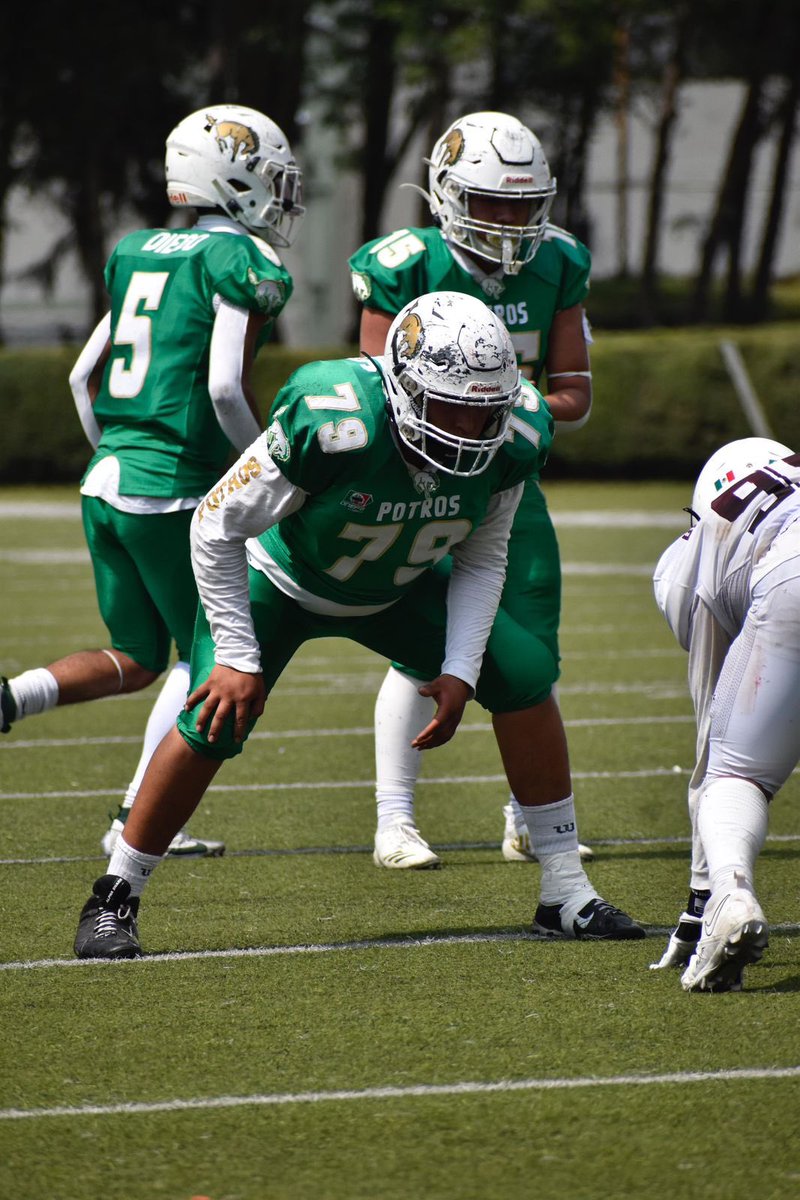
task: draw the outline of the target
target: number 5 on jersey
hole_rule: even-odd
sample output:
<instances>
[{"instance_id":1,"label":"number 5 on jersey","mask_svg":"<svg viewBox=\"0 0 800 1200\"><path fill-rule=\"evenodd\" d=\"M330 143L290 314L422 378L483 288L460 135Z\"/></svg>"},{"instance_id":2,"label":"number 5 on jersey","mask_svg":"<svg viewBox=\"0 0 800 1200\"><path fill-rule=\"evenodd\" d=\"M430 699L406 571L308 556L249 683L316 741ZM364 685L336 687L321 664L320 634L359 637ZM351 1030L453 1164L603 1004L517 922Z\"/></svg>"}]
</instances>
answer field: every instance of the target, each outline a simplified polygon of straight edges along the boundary
<instances>
[{"instance_id":1,"label":"number 5 on jersey","mask_svg":"<svg viewBox=\"0 0 800 1200\"><path fill-rule=\"evenodd\" d=\"M134 272L131 277L113 336L113 347L131 346L129 362L124 358L116 358L111 367L108 384L109 393L116 398L129 399L138 395L143 387L152 356L152 320L148 313L155 313L160 305L166 283L169 277L169 272Z\"/></svg>"}]
</instances>

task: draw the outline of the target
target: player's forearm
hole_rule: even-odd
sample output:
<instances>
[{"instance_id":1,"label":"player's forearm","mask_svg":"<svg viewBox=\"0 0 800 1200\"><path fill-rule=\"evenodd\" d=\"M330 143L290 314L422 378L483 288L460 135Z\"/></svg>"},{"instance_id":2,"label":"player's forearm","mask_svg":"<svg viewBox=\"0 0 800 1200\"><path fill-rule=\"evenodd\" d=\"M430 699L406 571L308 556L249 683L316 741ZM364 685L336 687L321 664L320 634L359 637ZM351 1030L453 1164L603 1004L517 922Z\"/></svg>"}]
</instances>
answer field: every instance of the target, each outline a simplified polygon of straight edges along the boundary
<instances>
[{"instance_id":1,"label":"player's forearm","mask_svg":"<svg viewBox=\"0 0 800 1200\"><path fill-rule=\"evenodd\" d=\"M110 312L99 323L89 338L70 373L69 382L80 421L87 439L95 449L98 445L102 432L93 412L93 400L97 392L97 386L92 387L92 380L99 366L106 356L110 347Z\"/></svg>"},{"instance_id":2,"label":"player's forearm","mask_svg":"<svg viewBox=\"0 0 800 1200\"><path fill-rule=\"evenodd\" d=\"M219 305L214 325L210 348L208 386L216 417L223 432L234 447L241 451L255 440L261 431L254 394L247 381L248 356L251 352L247 346L250 315L247 311L222 301Z\"/></svg>"},{"instance_id":3,"label":"player's forearm","mask_svg":"<svg viewBox=\"0 0 800 1200\"><path fill-rule=\"evenodd\" d=\"M446 646L442 672L462 679L474 690L488 639L497 612L506 574L508 537L522 491L522 484L494 497L486 518L467 540L456 547L453 553L453 569L448 588Z\"/></svg>"},{"instance_id":4,"label":"player's forearm","mask_svg":"<svg viewBox=\"0 0 800 1200\"><path fill-rule=\"evenodd\" d=\"M591 379L588 371L585 375L570 375L565 373L548 377L548 386L552 387L545 397L554 419L556 430L560 432L574 431L585 425L591 415L592 398Z\"/></svg>"}]
</instances>

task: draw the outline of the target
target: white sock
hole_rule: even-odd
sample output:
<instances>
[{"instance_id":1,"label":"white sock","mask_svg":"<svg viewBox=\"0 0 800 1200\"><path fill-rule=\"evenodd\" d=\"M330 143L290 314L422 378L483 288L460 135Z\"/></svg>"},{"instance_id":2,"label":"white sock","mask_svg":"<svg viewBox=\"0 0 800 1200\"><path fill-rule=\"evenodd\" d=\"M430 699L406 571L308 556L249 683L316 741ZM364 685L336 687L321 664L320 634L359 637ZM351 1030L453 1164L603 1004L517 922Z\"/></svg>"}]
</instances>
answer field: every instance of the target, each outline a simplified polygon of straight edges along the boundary
<instances>
[{"instance_id":1,"label":"white sock","mask_svg":"<svg viewBox=\"0 0 800 1200\"><path fill-rule=\"evenodd\" d=\"M421 762L421 753L411 747L411 741L429 722L436 703L430 698L420 696L418 690L421 683L390 667L377 696L375 708L376 794L378 829L401 821L414 825L414 793Z\"/></svg>"},{"instance_id":2,"label":"white sock","mask_svg":"<svg viewBox=\"0 0 800 1200\"><path fill-rule=\"evenodd\" d=\"M59 695L58 682L47 668L36 668L25 671L8 682L16 707L16 722L27 716L39 714L57 706Z\"/></svg>"},{"instance_id":3,"label":"white sock","mask_svg":"<svg viewBox=\"0 0 800 1200\"><path fill-rule=\"evenodd\" d=\"M556 904L574 906L575 915L591 899L597 895L582 866L578 846L577 827L573 797L571 793L567 798L554 803L538 806L518 806L530 834L532 848L541 866L540 903L549 905Z\"/></svg>"},{"instance_id":4,"label":"white sock","mask_svg":"<svg viewBox=\"0 0 800 1200\"><path fill-rule=\"evenodd\" d=\"M121 877L129 883L132 896L140 896L151 874L162 860L162 856L145 854L129 846L124 839L124 835L120 834L118 838L107 868L107 873Z\"/></svg>"},{"instance_id":5,"label":"white sock","mask_svg":"<svg viewBox=\"0 0 800 1200\"><path fill-rule=\"evenodd\" d=\"M168 674L155 701L147 722L140 759L133 778L126 791L122 806L123 809L129 810L135 799L150 760L157 747L175 723L185 703L189 688L190 678L190 668L187 662L178 662Z\"/></svg>"},{"instance_id":6,"label":"white sock","mask_svg":"<svg viewBox=\"0 0 800 1200\"><path fill-rule=\"evenodd\" d=\"M692 844L690 878L690 888L696 891L710 891L708 864L698 826L697 816L699 803L702 792L702 785L694 787L690 784L688 791L688 804L692 833Z\"/></svg>"},{"instance_id":7,"label":"white sock","mask_svg":"<svg viewBox=\"0 0 800 1200\"><path fill-rule=\"evenodd\" d=\"M768 802L761 789L755 784L740 777L713 778L703 790L698 806L697 823L708 861L711 891L734 884L754 889L755 863L765 841L768 825Z\"/></svg>"},{"instance_id":8,"label":"white sock","mask_svg":"<svg viewBox=\"0 0 800 1200\"><path fill-rule=\"evenodd\" d=\"M415 821L413 795L394 796L390 795L381 795L377 802L377 827L379 831L398 824L414 825Z\"/></svg>"}]
</instances>

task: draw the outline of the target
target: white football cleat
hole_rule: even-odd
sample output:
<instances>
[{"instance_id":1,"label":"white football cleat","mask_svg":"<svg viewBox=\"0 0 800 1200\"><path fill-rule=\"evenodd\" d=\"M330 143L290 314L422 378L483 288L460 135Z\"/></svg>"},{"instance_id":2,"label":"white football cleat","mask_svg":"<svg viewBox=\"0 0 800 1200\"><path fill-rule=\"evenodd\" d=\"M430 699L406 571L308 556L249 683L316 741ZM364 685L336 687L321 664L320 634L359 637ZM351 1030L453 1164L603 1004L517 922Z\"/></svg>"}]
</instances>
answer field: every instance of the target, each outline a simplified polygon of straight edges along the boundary
<instances>
[{"instance_id":1,"label":"white football cleat","mask_svg":"<svg viewBox=\"0 0 800 1200\"><path fill-rule=\"evenodd\" d=\"M537 861L531 847L530 834L522 818L518 821L513 807L510 803L502 808L505 819L505 825L502 846L502 853L505 860L511 862L533 862ZM593 851L589 846L579 843L578 850L582 861L591 861L594 857Z\"/></svg>"},{"instance_id":2,"label":"white football cleat","mask_svg":"<svg viewBox=\"0 0 800 1200\"><path fill-rule=\"evenodd\" d=\"M756 897L749 889L731 885L712 894L704 911L701 933L696 950L681 978L682 987L688 991L724 992L741 990L743 968L749 964L759 961L768 943L768 925Z\"/></svg>"},{"instance_id":3,"label":"white football cleat","mask_svg":"<svg viewBox=\"0 0 800 1200\"><path fill-rule=\"evenodd\" d=\"M702 917L683 912L680 917L677 926L670 936L667 947L660 960L649 965L651 970L670 968L686 968L696 948L701 932Z\"/></svg>"},{"instance_id":4,"label":"white football cleat","mask_svg":"<svg viewBox=\"0 0 800 1200\"><path fill-rule=\"evenodd\" d=\"M376 832L373 859L375 866L396 869L427 869L441 867L441 860L432 850L420 833L413 825L398 823Z\"/></svg>"},{"instance_id":5,"label":"white football cleat","mask_svg":"<svg viewBox=\"0 0 800 1200\"><path fill-rule=\"evenodd\" d=\"M166 853L170 857L218 857L223 855L225 850L225 842L196 838L185 830L180 830L171 841ZM110 858L116 846L117 841L124 828L124 822L118 818L114 818L109 829L104 835L101 842L103 853Z\"/></svg>"}]
</instances>

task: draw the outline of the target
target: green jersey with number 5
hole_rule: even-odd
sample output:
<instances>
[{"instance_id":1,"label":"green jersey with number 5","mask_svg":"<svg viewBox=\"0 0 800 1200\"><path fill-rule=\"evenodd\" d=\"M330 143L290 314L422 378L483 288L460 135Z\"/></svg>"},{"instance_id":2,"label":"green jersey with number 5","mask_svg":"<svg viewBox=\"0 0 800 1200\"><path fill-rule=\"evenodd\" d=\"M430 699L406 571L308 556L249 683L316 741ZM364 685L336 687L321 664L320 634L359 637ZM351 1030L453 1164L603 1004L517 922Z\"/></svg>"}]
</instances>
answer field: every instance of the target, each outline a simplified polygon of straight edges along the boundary
<instances>
[{"instance_id":1,"label":"green jersey with number 5","mask_svg":"<svg viewBox=\"0 0 800 1200\"><path fill-rule=\"evenodd\" d=\"M212 331L219 300L268 317L259 335L259 345L266 341L274 321L291 294L292 280L273 250L259 238L199 227L189 230L143 230L128 235L114 248L105 270L106 284L111 300L111 352L93 409L103 434L87 472L102 458L113 454L120 462L120 493L160 497L202 496L224 470L231 448L216 419L208 391L208 371Z\"/></svg>"},{"instance_id":2,"label":"green jersey with number 5","mask_svg":"<svg viewBox=\"0 0 800 1200\"><path fill-rule=\"evenodd\" d=\"M533 259L516 276L496 273L479 280L457 261L438 227L402 229L364 245L349 259L354 294L363 305L393 315L418 296L431 291L444 290L458 291L482 299L503 320L512 338L520 365L531 368L533 380L538 381L544 368L551 326L556 313L583 302L588 292L591 258L589 250L571 234L550 224Z\"/></svg>"},{"instance_id":3,"label":"green jersey with number 5","mask_svg":"<svg viewBox=\"0 0 800 1200\"><path fill-rule=\"evenodd\" d=\"M265 434L269 454L285 478L309 494L302 508L262 534L259 541L272 560L303 589L325 600L346 605L383 605L398 599L417 578L434 565L482 521L493 495L521 483L541 469L552 439L552 419L549 408L533 385L525 383L506 439L483 474L465 478L405 464L394 438L380 371L369 358L307 364L294 373L275 399L272 422Z\"/></svg>"}]
</instances>

